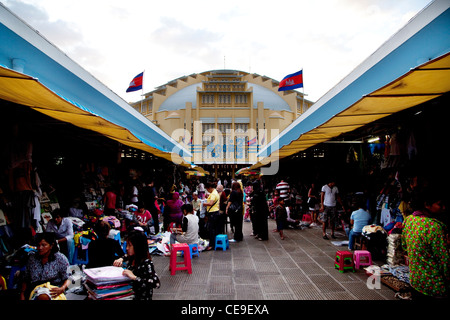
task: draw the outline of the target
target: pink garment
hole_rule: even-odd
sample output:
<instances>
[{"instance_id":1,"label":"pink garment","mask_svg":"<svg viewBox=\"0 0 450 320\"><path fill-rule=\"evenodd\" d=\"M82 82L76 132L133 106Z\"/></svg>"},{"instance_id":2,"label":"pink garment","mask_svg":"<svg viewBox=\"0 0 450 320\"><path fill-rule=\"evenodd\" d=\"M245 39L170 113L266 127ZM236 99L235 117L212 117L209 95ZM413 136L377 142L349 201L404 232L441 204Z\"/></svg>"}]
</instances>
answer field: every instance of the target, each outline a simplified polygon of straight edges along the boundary
<instances>
[{"instance_id":1,"label":"pink garment","mask_svg":"<svg viewBox=\"0 0 450 320\"><path fill-rule=\"evenodd\" d=\"M167 205L169 209L169 212L170 222L175 222L180 225L181 225L183 217L183 213L182 212L181 207L183 203L180 199L179 194L178 192L174 192L172 196L172 199L167 201Z\"/></svg>"}]
</instances>

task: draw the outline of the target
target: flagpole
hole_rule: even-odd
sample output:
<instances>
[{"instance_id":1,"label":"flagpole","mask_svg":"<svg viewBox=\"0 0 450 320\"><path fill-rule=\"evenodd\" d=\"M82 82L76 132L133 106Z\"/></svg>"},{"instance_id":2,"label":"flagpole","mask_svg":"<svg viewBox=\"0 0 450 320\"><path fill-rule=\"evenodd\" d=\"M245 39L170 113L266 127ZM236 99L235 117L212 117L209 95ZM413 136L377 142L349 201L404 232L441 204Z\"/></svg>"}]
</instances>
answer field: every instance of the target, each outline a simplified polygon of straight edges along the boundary
<instances>
[{"instance_id":1,"label":"flagpole","mask_svg":"<svg viewBox=\"0 0 450 320\"><path fill-rule=\"evenodd\" d=\"M144 78L145 68L143 71L142 81L141 92L141 113L143 113L143 97L144 93L143 95L144 90L143 89Z\"/></svg>"},{"instance_id":2,"label":"flagpole","mask_svg":"<svg viewBox=\"0 0 450 320\"><path fill-rule=\"evenodd\" d=\"M301 69L302 71L302 92L303 90L302 95L302 113L304 113L304 85L303 72L303 68Z\"/></svg>"}]
</instances>

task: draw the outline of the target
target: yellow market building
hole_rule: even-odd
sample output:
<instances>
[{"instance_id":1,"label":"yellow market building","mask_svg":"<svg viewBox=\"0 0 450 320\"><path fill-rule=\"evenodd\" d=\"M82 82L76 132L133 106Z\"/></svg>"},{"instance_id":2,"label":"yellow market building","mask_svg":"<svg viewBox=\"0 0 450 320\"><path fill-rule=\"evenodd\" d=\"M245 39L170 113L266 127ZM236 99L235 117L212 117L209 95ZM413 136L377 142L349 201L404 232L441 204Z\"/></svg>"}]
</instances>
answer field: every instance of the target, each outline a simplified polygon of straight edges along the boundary
<instances>
[{"instance_id":1,"label":"yellow market building","mask_svg":"<svg viewBox=\"0 0 450 320\"><path fill-rule=\"evenodd\" d=\"M279 82L268 77L236 70L213 70L181 77L173 80L148 93L144 93L141 101L131 103L132 107L142 114L173 138L191 151L191 156L186 160L208 169L216 174L230 174L239 168L255 164L258 160L258 152L313 104L313 102L306 100L303 93L296 91L278 91Z\"/></svg>"}]
</instances>

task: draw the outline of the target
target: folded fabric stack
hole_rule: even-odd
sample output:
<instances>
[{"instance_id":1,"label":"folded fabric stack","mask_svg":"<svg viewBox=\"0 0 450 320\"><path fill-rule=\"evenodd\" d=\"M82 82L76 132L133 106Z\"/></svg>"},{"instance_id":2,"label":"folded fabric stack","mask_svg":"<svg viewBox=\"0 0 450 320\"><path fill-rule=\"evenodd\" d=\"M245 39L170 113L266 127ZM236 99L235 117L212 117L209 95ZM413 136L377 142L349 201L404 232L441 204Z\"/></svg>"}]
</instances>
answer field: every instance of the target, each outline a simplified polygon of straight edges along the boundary
<instances>
[{"instance_id":1,"label":"folded fabric stack","mask_svg":"<svg viewBox=\"0 0 450 320\"><path fill-rule=\"evenodd\" d=\"M402 234L395 234L393 233L388 236L387 263L392 266L399 265L403 263L404 263L404 251L402 247L401 238Z\"/></svg>"},{"instance_id":2,"label":"folded fabric stack","mask_svg":"<svg viewBox=\"0 0 450 320\"><path fill-rule=\"evenodd\" d=\"M132 288L130 279L122 274L123 270L121 267L108 266L104 267L85 269L84 271L86 275L86 280L84 284L88 293L88 298L94 300L132 300L134 297L134 293Z\"/></svg>"}]
</instances>

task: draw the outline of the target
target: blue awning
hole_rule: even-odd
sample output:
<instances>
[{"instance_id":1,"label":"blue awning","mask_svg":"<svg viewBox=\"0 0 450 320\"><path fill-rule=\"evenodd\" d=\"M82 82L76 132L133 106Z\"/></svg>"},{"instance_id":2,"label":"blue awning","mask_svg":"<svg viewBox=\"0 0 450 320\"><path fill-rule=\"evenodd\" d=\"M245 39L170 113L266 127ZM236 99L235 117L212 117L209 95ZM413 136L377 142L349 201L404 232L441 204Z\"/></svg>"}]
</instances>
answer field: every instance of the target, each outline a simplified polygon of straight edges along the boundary
<instances>
[{"instance_id":1,"label":"blue awning","mask_svg":"<svg viewBox=\"0 0 450 320\"><path fill-rule=\"evenodd\" d=\"M36 31L29 26L0 3L0 98L6 100L25 105L59 120L69 122L77 126L98 132L125 145L146 151L155 155L188 166L192 165L182 157L191 157L190 152L171 137L134 109L126 102L71 59Z\"/></svg>"},{"instance_id":2,"label":"blue awning","mask_svg":"<svg viewBox=\"0 0 450 320\"><path fill-rule=\"evenodd\" d=\"M450 90L450 2L443 0L439 0L431 3L352 72L320 99L309 109L284 130L258 153L260 161L251 167L257 168L304 150L391 114L420 104L444 94Z\"/></svg>"}]
</instances>

